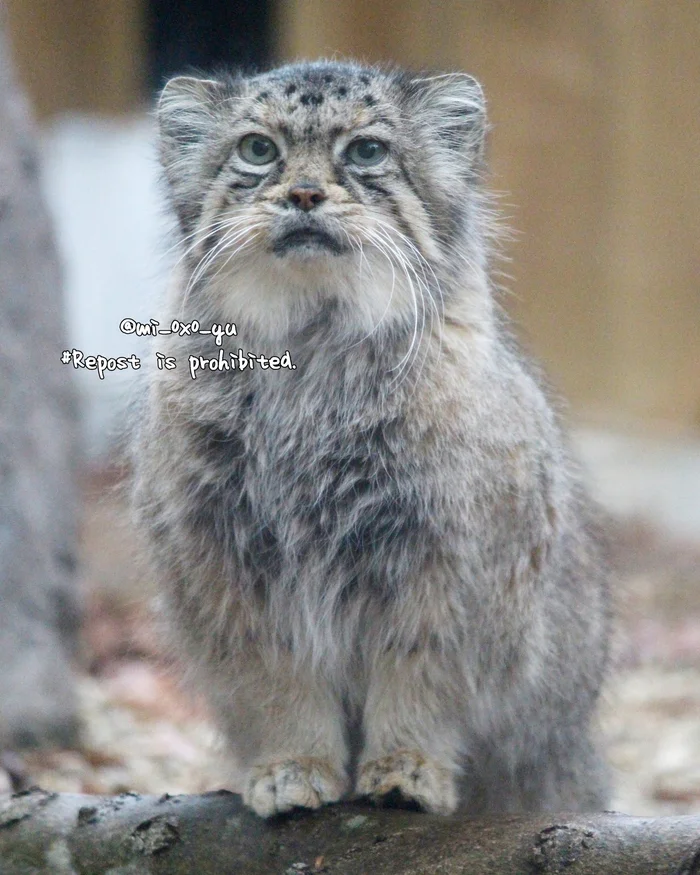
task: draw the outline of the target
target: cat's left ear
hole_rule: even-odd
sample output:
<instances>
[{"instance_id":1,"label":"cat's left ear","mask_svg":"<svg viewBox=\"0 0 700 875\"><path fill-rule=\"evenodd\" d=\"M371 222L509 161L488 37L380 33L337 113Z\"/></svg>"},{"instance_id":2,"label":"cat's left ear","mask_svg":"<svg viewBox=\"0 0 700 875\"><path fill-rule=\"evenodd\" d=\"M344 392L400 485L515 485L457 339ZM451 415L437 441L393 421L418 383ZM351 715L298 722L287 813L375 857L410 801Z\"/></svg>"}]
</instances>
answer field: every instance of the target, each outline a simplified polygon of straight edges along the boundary
<instances>
[{"instance_id":1,"label":"cat's left ear","mask_svg":"<svg viewBox=\"0 0 700 875\"><path fill-rule=\"evenodd\" d=\"M447 148L465 157L473 169L479 169L484 158L486 136L488 128L484 92L479 82L467 74L455 73L432 76L417 77L412 80L411 87L419 116L428 129L435 133Z\"/></svg>"}]
</instances>

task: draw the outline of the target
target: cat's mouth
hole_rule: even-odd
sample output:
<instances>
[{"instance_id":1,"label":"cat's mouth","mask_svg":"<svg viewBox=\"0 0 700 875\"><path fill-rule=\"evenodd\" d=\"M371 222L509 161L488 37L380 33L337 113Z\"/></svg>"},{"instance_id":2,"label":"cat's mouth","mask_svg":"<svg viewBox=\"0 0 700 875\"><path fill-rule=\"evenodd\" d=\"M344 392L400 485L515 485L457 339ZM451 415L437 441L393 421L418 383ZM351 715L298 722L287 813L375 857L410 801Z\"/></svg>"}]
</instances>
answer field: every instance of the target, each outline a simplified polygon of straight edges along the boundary
<instances>
[{"instance_id":1,"label":"cat's mouth","mask_svg":"<svg viewBox=\"0 0 700 875\"><path fill-rule=\"evenodd\" d=\"M307 256L328 253L335 255L341 255L347 253L350 249L349 244L331 232L316 225L304 225L289 228L273 236L271 246L272 252L279 257L292 254Z\"/></svg>"}]
</instances>

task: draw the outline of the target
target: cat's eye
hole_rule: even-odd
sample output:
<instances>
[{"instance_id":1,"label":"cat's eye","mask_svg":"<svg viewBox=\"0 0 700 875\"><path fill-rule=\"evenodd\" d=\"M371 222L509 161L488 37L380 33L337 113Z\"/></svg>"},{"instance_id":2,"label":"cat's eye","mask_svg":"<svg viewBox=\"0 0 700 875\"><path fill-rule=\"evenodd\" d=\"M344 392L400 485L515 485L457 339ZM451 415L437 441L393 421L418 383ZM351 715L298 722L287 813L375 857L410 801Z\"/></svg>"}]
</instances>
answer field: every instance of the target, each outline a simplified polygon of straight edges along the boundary
<instances>
[{"instance_id":1,"label":"cat's eye","mask_svg":"<svg viewBox=\"0 0 700 875\"><path fill-rule=\"evenodd\" d=\"M362 167L367 167L379 164L387 155L388 151L386 146L379 141L371 139L363 138L354 141L349 145L346 151L346 158L352 163Z\"/></svg>"},{"instance_id":2,"label":"cat's eye","mask_svg":"<svg viewBox=\"0 0 700 875\"><path fill-rule=\"evenodd\" d=\"M246 162L257 165L263 165L271 162L278 156L278 149L274 142L268 137L258 134L248 134L241 139L238 146L238 151L240 155Z\"/></svg>"}]
</instances>

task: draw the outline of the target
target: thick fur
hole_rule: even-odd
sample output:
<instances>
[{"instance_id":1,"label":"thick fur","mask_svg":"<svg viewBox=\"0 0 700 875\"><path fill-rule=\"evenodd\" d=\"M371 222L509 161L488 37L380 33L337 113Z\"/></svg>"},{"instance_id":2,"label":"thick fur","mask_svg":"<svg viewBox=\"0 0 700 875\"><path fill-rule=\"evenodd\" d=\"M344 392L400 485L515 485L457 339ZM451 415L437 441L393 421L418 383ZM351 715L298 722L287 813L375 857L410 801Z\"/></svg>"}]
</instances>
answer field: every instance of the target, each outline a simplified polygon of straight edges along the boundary
<instances>
[{"instance_id":1,"label":"thick fur","mask_svg":"<svg viewBox=\"0 0 700 875\"><path fill-rule=\"evenodd\" d=\"M485 114L482 89L467 75L413 77L398 71L323 62L292 66L248 78L171 80L159 104L160 153L182 239L182 260L162 321L236 322L239 334L222 347L276 356L288 350L297 369L201 371L191 380L187 356L216 356L211 336L159 337L157 351L178 357L176 370L153 370L134 442L134 501L139 525L149 539L172 645L211 706L232 755L246 771L245 801L264 817L299 805L313 808L352 792L382 800L400 798L432 811L502 812L600 808L606 800L605 770L590 740L590 724L607 660L608 598L589 504L540 381L511 341L493 300L489 280L489 213L482 187ZM250 132L271 137L280 153L268 166L246 165L237 145ZM346 149L359 136L380 140L389 150L377 167L353 166ZM307 212L294 207L288 192L299 183L318 189L326 200ZM331 242L283 247L288 230L312 227Z\"/></svg>"}]
</instances>

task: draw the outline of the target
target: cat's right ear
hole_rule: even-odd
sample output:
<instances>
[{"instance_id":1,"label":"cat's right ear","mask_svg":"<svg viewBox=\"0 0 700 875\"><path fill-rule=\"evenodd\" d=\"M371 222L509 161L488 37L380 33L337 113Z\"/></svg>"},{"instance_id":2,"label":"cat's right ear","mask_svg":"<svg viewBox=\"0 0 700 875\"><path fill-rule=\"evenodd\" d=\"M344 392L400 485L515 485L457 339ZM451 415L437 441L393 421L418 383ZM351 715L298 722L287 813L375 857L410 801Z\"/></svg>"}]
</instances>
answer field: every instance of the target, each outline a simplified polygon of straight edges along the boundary
<instances>
[{"instance_id":1,"label":"cat's right ear","mask_svg":"<svg viewBox=\"0 0 700 875\"><path fill-rule=\"evenodd\" d=\"M224 84L218 81L187 76L178 76L169 80L163 88L157 103L156 114L159 130L161 160L166 169L173 158L182 158L184 153L199 146L216 125L217 109L224 97Z\"/></svg>"},{"instance_id":2,"label":"cat's right ear","mask_svg":"<svg viewBox=\"0 0 700 875\"><path fill-rule=\"evenodd\" d=\"M156 115L158 126L158 152L170 190L172 201L184 232L189 232L199 216L208 181L216 165L218 134L232 95L232 83L186 76L178 76L168 81L162 91L157 104Z\"/></svg>"}]
</instances>

